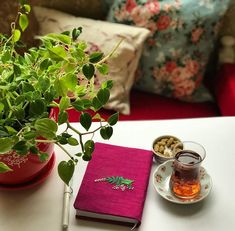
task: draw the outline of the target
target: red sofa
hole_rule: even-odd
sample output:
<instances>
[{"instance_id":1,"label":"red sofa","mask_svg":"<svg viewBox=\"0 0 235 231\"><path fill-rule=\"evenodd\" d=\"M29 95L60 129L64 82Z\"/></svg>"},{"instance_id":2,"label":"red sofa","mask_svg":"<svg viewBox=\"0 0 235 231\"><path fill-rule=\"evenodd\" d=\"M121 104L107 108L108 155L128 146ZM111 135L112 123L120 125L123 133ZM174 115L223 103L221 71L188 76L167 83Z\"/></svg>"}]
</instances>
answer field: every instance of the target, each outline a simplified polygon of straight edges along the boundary
<instances>
[{"instance_id":1,"label":"red sofa","mask_svg":"<svg viewBox=\"0 0 235 231\"><path fill-rule=\"evenodd\" d=\"M210 83L210 87L215 97L215 102L193 103L184 102L174 99L161 96L154 94L133 90L131 92L130 102L131 106L131 115L124 115L120 114L119 120L142 120L165 119L190 118L204 117L223 116L235 116L235 64L223 64L220 69L216 77L212 83ZM79 113L74 110L69 110L69 120L72 122L77 122L79 117ZM104 118L108 118L114 111L106 110L102 109L100 112Z\"/></svg>"}]
</instances>

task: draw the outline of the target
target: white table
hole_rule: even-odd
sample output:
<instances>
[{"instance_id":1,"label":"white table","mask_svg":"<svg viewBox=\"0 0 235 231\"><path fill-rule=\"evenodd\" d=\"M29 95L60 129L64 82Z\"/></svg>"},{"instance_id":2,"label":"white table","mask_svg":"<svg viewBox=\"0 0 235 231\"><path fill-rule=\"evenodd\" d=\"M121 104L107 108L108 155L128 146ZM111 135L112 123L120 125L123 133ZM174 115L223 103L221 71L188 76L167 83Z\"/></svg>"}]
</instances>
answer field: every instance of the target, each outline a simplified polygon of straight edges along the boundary
<instances>
[{"instance_id":1,"label":"white table","mask_svg":"<svg viewBox=\"0 0 235 231\"><path fill-rule=\"evenodd\" d=\"M150 149L153 139L161 135L170 134L177 136L182 140L192 140L203 144L208 153L203 165L211 176L213 181L213 186L211 194L203 201L199 203L191 205L180 205L171 203L161 198L156 192L152 184L152 173L151 176L143 215L142 224L137 230L149 231L158 230L173 231L171 230L209 231L234 230L235 224L235 195L234 197L235 187L234 181L235 173L235 117L220 117L216 118L189 119L173 120L149 121L119 122L115 127L113 136L107 143L132 147L137 147L146 149ZM63 184L57 176L56 167L53 172L47 180L41 185L32 189L17 191L0 191L0 231L57 231L61 230L62 199L63 193ZM113 225L75 219L75 211L73 208L73 203L84 173L86 166L81 160L74 178L74 189L75 193L71 200L70 221L70 225L69 230L73 231L112 230L129 230L126 226ZM60 149L56 147L57 161L65 157ZM97 133L95 140L104 142ZM156 169L157 165L153 163L152 172ZM74 151L71 147L71 152Z\"/></svg>"}]
</instances>

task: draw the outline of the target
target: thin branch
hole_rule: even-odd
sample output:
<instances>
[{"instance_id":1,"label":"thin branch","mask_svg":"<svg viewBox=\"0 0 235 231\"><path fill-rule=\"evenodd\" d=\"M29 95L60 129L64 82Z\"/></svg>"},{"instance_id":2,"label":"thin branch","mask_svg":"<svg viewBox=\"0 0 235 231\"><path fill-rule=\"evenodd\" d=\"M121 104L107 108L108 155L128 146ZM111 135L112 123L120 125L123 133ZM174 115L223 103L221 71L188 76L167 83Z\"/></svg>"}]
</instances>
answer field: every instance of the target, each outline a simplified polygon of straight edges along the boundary
<instances>
[{"instance_id":1,"label":"thin branch","mask_svg":"<svg viewBox=\"0 0 235 231\"><path fill-rule=\"evenodd\" d=\"M60 144L57 142L54 143L59 146L71 159L74 159L72 155Z\"/></svg>"},{"instance_id":2,"label":"thin branch","mask_svg":"<svg viewBox=\"0 0 235 231\"><path fill-rule=\"evenodd\" d=\"M98 62L96 63L99 64L103 63L113 55L116 51L124 39L123 37L116 45L112 51L106 56Z\"/></svg>"},{"instance_id":3,"label":"thin branch","mask_svg":"<svg viewBox=\"0 0 235 231\"><path fill-rule=\"evenodd\" d=\"M55 143L57 141L55 140L44 140L36 139L35 142L46 143Z\"/></svg>"}]
</instances>

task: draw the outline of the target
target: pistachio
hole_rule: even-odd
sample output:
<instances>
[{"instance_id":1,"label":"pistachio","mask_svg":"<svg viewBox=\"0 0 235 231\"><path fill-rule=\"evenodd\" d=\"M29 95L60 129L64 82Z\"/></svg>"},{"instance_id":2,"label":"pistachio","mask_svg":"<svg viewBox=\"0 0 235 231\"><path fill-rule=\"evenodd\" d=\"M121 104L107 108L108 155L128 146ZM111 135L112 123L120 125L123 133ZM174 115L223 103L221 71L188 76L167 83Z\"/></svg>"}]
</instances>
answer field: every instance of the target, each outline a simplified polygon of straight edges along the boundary
<instances>
[{"instance_id":1,"label":"pistachio","mask_svg":"<svg viewBox=\"0 0 235 231\"><path fill-rule=\"evenodd\" d=\"M172 137L165 137L161 139L160 139L153 145L154 151L158 153L160 155L164 157L165 157L169 158L174 156L174 152L173 151L177 144L179 144L180 141L176 138ZM176 152L177 152L182 150L182 147L180 145L178 148L177 146Z\"/></svg>"}]
</instances>

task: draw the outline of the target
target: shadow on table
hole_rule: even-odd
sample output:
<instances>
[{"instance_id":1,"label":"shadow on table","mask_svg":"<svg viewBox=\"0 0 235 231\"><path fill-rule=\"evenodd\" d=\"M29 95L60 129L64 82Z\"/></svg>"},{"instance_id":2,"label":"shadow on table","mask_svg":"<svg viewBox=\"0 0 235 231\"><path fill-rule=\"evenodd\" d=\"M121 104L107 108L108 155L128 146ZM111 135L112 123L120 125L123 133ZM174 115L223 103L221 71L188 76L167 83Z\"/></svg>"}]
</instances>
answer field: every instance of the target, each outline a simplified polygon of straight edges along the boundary
<instances>
[{"instance_id":1,"label":"shadow on table","mask_svg":"<svg viewBox=\"0 0 235 231\"><path fill-rule=\"evenodd\" d=\"M156 194L156 199L157 203L161 204L161 208L165 210L166 212L174 214L176 216L191 216L201 211L206 208L208 211L215 203L215 198L213 190L208 196L208 197L201 201L193 204L178 204L168 201Z\"/></svg>"}]
</instances>

